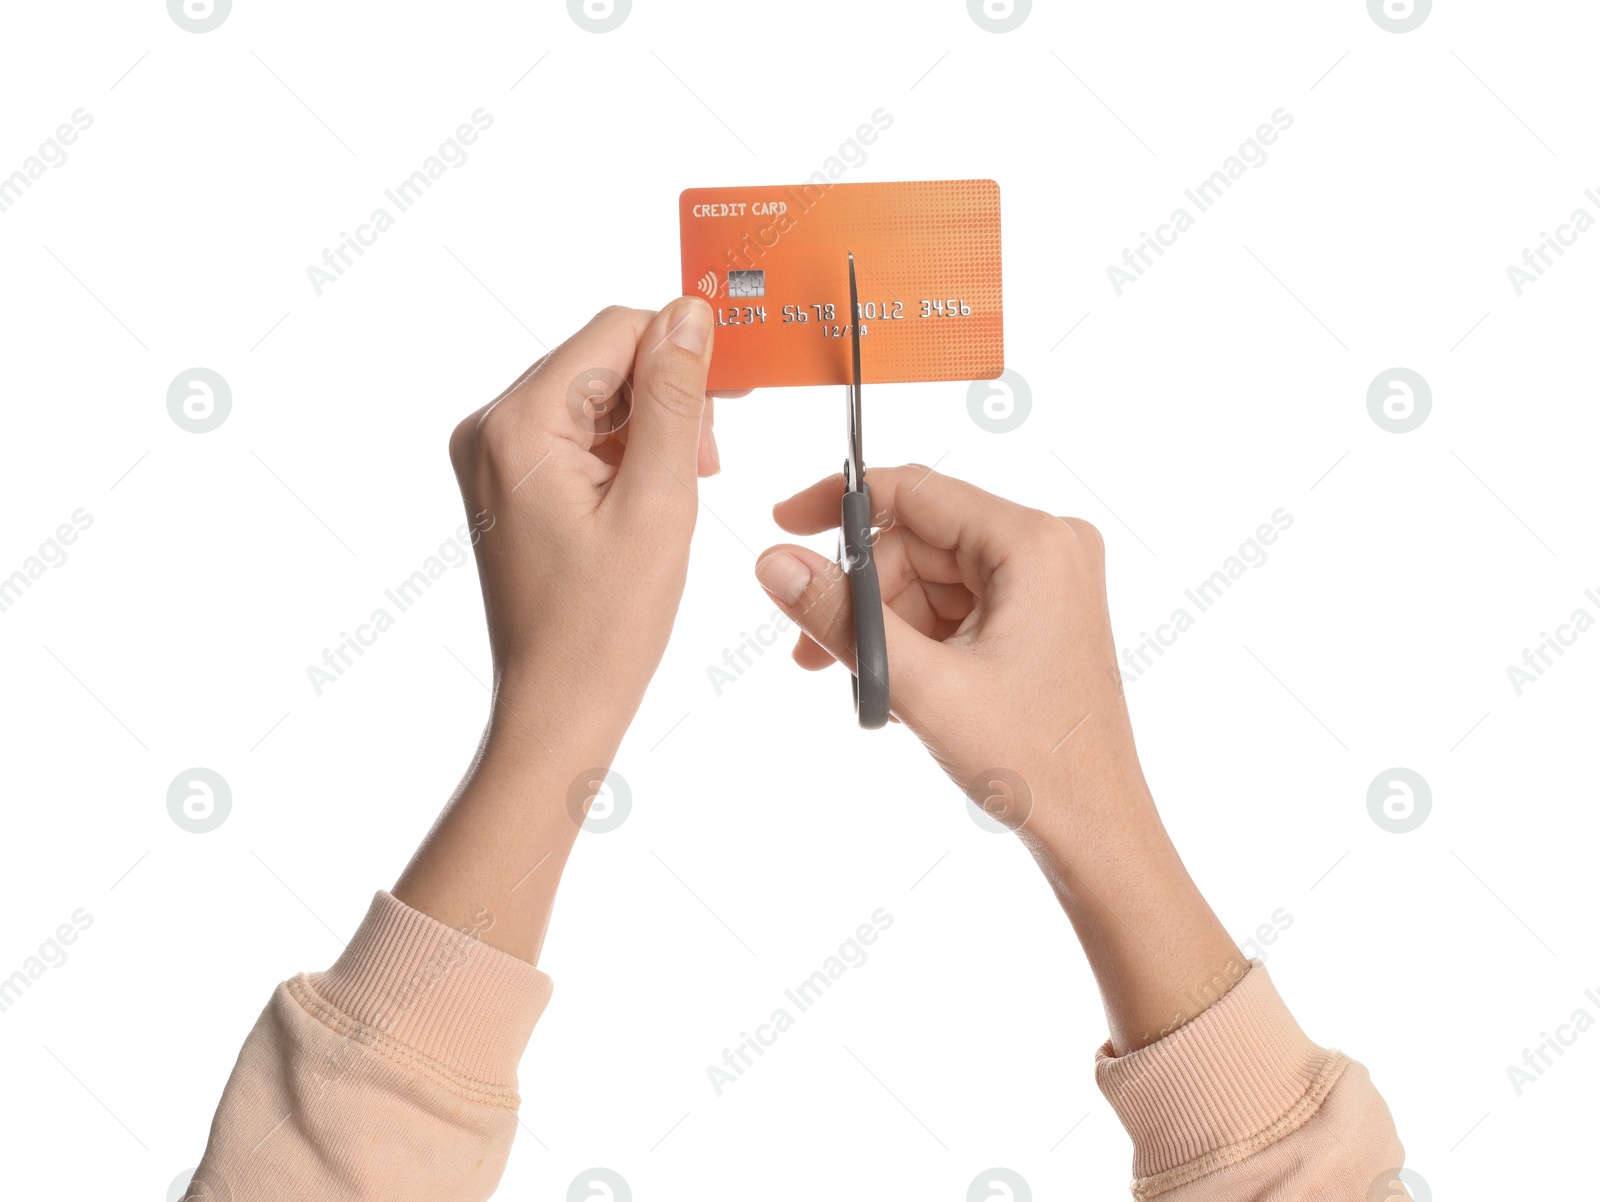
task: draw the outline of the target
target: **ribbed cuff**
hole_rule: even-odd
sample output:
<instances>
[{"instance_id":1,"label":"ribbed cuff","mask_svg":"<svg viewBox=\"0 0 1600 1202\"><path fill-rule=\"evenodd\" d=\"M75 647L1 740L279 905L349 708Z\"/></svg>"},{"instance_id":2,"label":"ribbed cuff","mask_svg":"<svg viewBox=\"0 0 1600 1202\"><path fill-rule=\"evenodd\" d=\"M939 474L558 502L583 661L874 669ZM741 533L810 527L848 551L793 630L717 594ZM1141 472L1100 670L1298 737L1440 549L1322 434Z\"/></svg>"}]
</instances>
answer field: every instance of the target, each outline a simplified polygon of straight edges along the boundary
<instances>
[{"instance_id":1,"label":"ribbed cuff","mask_svg":"<svg viewBox=\"0 0 1600 1202\"><path fill-rule=\"evenodd\" d=\"M457 1074L485 1084L514 1089L517 1066L535 1024L551 996L551 979L527 962L483 943L479 936L493 921L486 913L479 924L456 930L404 904L387 892L378 891L362 924L330 970L302 978L316 996L381 1042L394 1041Z\"/></svg>"},{"instance_id":2,"label":"ribbed cuff","mask_svg":"<svg viewBox=\"0 0 1600 1202\"><path fill-rule=\"evenodd\" d=\"M1148 1198L1246 1158L1298 1128L1315 1113L1349 1060L1314 1044L1297 1025L1259 961L1252 961L1250 970L1230 990L1195 1019L1154 1044L1120 1057L1113 1057L1109 1040L1097 1053L1096 1081L1134 1142L1135 1196Z\"/></svg>"}]
</instances>

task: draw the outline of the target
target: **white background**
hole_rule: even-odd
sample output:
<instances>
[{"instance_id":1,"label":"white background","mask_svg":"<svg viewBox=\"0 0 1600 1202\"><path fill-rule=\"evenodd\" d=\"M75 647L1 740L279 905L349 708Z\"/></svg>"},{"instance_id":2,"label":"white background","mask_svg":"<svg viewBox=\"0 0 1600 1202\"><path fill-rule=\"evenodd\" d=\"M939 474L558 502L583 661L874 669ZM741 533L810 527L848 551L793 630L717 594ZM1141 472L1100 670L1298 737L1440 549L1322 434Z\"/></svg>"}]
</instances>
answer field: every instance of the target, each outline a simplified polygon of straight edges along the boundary
<instances>
[{"instance_id":1,"label":"white background","mask_svg":"<svg viewBox=\"0 0 1600 1202\"><path fill-rule=\"evenodd\" d=\"M1031 386L1032 414L1009 435L979 429L960 383L876 388L867 398L868 461L919 461L1104 530L1118 640L1132 646L1281 506L1294 526L1129 692L1148 775L1179 848L1238 939L1282 907L1294 921L1267 953L1271 973L1310 1035L1367 1063L1393 1110L1412 1165L1441 1197L1573 1196L1593 1129L1600 1034L1586 1034L1519 1098L1505 1071L1600 988L1593 930L1595 632L1517 697L1505 670L1600 587L1593 523L1593 330L1600 233L1590 232L1519 298L1505 271L1600 185L1592 122L1593 6L1442 3L1414 33L1385 32L1360 4L1040 5L1016 33L981 30L961 3L690 6L641 0L615 33L586 32L556 3L435 7L240 1L217 31L194 35L146 2L10 5L0 46L0 175L11 173L79 107L94 124L0 219L0 321L8 375L0 463L0 576L17 569L79 507L94 524L0 619L7 807L0 876L0 977L82 907L94 924L0 1019L9 1193L157 1199L196 1159L235 1052L277 980L330 963L378 887L388 887L466 765L484 717L489 666L473 567L453 571L320 698L305 672L462 521L444 447L450 427L607 302L659 306L678 291L677 193L686 186L800 181L883 107L894 119L850 180L994 177L1004 194L1007 362ZM617 762L635 804L620 830L581 839L542 960L558 988L522 1065L523 1121L501 1197L560 1198L579 1169L610 1165L644 1198L963 1197L979 1169L1009 1166L1041 1197L1125 1197L1129 1145L1091 1080L1104 1019L1073 935L1019 844L979 829L946 779L904 731L854 731L842 674L805 675L775 650L717 697L706 670L773 612L751 576L777 498L837 468L844 443L837 389L768 392L718 405L723 476L706 484L689 586L669 652ZM895 920L871 953L720 1099L704 1072L880 906ZM495 123L452 171L319 298L304 270L480 107ZM1116 296L1105 270L1281 107L1293 127L1138 283ZM197 764L222 773L234 796L225 825L195 836L167 817L168 782ZM1388 834L1367 815L1368 783L1398 765L1428 780L1434 809L1413 834ZM213 433L186 433L166 413L167 384L196 365L226 377L234 408ZM1387 433L1366 412L1368 383L1398 365L1427 378L1434 408L1414 433Z\"/></svg>"}]
</instances>

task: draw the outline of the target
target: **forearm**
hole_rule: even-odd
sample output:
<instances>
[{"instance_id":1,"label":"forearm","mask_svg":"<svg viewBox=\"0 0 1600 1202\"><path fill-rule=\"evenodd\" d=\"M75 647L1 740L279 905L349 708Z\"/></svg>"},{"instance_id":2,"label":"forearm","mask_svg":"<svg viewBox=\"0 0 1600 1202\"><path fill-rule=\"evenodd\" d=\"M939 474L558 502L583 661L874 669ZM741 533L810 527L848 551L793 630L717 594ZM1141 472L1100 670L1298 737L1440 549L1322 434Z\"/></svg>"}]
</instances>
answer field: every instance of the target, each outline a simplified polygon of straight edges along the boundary
<instances>
[{"instance_id":1,"label":"forearm","mask_svg":"<svg viewBox=\"0 0 1600 1202\"><path fill-rule=\"evenodd\" d=\"M1196 1016L1243 976L1248 964L1190 877L1159 818L1137 767L1108 776L1088 800L1081 779L1073 812L1079 815L1070 831L1046 823L1021 831L1079 937L1101 992L1113 1047L1118 1055L1144 1047Z\"/></svg>"},{"instance_id":2,"label":"forearm","mask_svg":"<svg viewBox=\"0 0 1600 1202\"><path fill-rule=\"evenodd\" d=\"M564 867L580 828L586 800L593 796L614 756L627 722L623 718L557 705L516 705L502 692L474 760L457 791L394 886L394 897L447 925L459 927L486 911L493 921L481 934L483 942L536 964ZM558 697L556 690L541 690L543 697Z\"/></svg>"},{"instance_id":3,"label":"forearm","mask_svg":"<svg viewBox=\"0 0 1600 1202\"><path fill-rule=\"evenodd\" d=\"M1096 1079L1134 1141L1134 1197L1206 1202L1269 1196L1287 1201L1328 1197L1363 1197L1370 1183L1399 1166L1404 1158L1390 1114L1363 1067L1313 1042L1301 1031L1260 965L1247 962L1188 875L1136 768L1113 775L1079 779L1075 825L1070 833L1051 824L1059 806L1023 832L1083 944L1101 991L1111 1036L1099 1053Z\"/></svg>"}]
</instances>

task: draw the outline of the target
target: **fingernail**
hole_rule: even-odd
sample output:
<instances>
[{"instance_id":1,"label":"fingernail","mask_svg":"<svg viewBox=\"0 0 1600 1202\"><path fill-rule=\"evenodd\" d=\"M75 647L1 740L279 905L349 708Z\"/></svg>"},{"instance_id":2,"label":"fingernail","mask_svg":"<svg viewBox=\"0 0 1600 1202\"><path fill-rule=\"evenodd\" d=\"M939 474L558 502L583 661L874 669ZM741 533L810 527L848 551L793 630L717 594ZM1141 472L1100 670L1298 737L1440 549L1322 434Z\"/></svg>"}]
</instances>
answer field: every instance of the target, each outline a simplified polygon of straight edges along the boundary
<instances>
[{"instance_id":1,"label":"fingernail","mask_svg":"<svg viewBox=\"0 0 1600 1202\"><path fill-rule=\"evenodd\" d=\"M763 587L789 605L797 604L811 580L811 572L803 563L792 555L782 551L770 553L756 564L756 576Z\"/></svg>"},{"instance_id":2,"label":"fingernail","mask_svg":"<svg viewBox=\"0 0 1600 1202\"><path fill-rule=\"evenodd\" d=\"M703 355L711 335L712 313L708 303L697 298L682 298L674 303L668 317L668 340L675 345L696 355Z\"/></svg>"},{"instance_id":3,"label":"fingernail","mask_svg":"<svg viewBox=\"0 0 1600 1202\"><path fill-rule=\"evenodd\" d=\"M708 429L707 434L709 451L713 466L713 475L720 473L721 468L720 459L720 454L715 434L713 429Z\"/></svg>"}]
</instances>

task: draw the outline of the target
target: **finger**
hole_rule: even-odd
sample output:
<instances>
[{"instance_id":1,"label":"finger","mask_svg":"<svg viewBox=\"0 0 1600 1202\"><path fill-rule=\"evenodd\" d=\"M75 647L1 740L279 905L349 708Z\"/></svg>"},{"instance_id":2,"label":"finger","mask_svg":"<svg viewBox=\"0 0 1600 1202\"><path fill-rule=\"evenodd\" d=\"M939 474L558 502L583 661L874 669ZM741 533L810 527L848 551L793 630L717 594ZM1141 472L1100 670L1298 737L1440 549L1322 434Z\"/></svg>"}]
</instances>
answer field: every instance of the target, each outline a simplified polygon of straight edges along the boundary
<instances>
[{"instance_id":1,"label":"finger","mask_svg":"<svg viewBox=\"0 0 1600 1202\"><path fill-rule=\"evenodd\" d=\"M978 596L985 594L991 570L969 553L935 546L877 507L874 493L875 521L882 522L874 536L874 555L885 597L891 596L906 584L915 581L954 586L958 591ZM794 519L794 515L785 511L785 504L797 508L816 503L803 495L774 509L782 524L799 533L811 524ZM805 492L823 491L820 484Z\"/></svg>"},{"instance_id":2,"label":"finger","mask_svg":"<svg viewBox=\"0 0 1600 1202\"><path fill-rule=\"evenodd\" d=\"M712 311L703 299L684 297L672 302L653 318L638 342L633 364L632 410L627 447L612 490L622 505L638 506L681 505L685 489L692 502L702 460L702 427L707 406L705 385L712 347Z\"/></svg>"},{"instance_id":3,"label":"finger","mask_svg":"<svg viewBox=\"0 0 1600 1202\"><path fill-rule=\"evenodd\" d=\"M943 642L956 633L972 609L975 599L963 586L938 584L915 580L892 593L885 587L884 603L922 635ZM810 671L828 668L838 661L806 633L800 632L791 656L798 665Z\"/></svg>"},{"instance_id":4,"label":"finger","mask_svg":"<svg viewBox=\"0 0 1600 1202\"><path fill-rule=\"evenodd\" d=\"M698 475L703 478L720 474L720 453L714 433L714 398L722 394L707 392L705 408L702 413L698 457ZM613 439L604 439L595 445L593 452L615 466L619 465L629 437L628 418L631 414L631 399L615 410L612 417L616 425ZM624 391L631 397L631 386Z\"/></svg>"},{"instance_id":5,"label":"finger","mask_svg":"<svg viewBox=\"0 0 1600 1202\"><path fill-rule=\"evenodd\" d=\"M886 595L913 581L922 581L966 588L967 584L955 551L934 547L901 524L878 530L874 544L874 555Z\"/></svg>"},{"instance_id":6,"label":"finger","mask_svg":"<svg viewBox=\"0 0 1600 1202\"><path fill-rule=\"evenodd\" d=\"M875 523L881 527L903 525L931 546L958 552L957 561L975 561L989 568L999 564L1035 512L962 481L947 477L916 464L900 467L868 470L867 477ZM842 474L825 478L774 507L774 516L781 528L796 534L817 533L837 527L843 486Z\"/></svg>"},{"instance_id":7,"label":"finger","mask_svg":"<svg viewBox=\"0 0 1600 1202\"><path fill-rule=\"evenodd\" d=\"M608 433L626 396L625 380L633 364L639 341L654 313L614 305L596 314L583 328L538 361L480 413L480 421L503 422L531 442L539 432L571 439L587 447Z\"/></svg>"},{"instance_id":8,"label":"finger","mask_svg":"<svg viewBox=\"0 0 1600 1202\"><path fill-rule=\"evenodd\" d=\"M854 669L855 656L853 613L847 575L838 565L809 549L783 544L766 551L755 566L758 581L802 631L837 660ZM884 613L892 707L918 708L925 689L937 688L936 680L942 673L942 648L919 633L888 606Z\"/></svg>"},{"instance_id":9,"label":"finger","mask_svg":"<svg viewBox=\"0 0 1600 1202\"><path fill-rule=\"evenodd\" d=\"M942 643L958 630L972 608L974 599L964 587L914 581L892 594L885 592L884 603L921 634Z\"/></svg>"},{"instance_id":10,"label":"finger","mask_svg":"<svg viewBox=\"0 0 1600 1202\"><path fill-rule=\"evenodd\" d=\"M808 671L816 671L832 666L837 662L832 655L813 640L809 635L802 632L798 635L792 657L797 664Z\"/></svg>"},{"instance_id":11,"label":"finger","mask_svg":"<svg viewBox=\"0 0 1600 1202\"><path fill-rule=\"evenodd\" d=\"M834 666L837 662L832 655L813 641L809 636L802 633L791 656L799 666L809 671L819 671ZM889 719L890 723L901 724L901 719L891 712Z\"/></svg>"}]
</instances>

